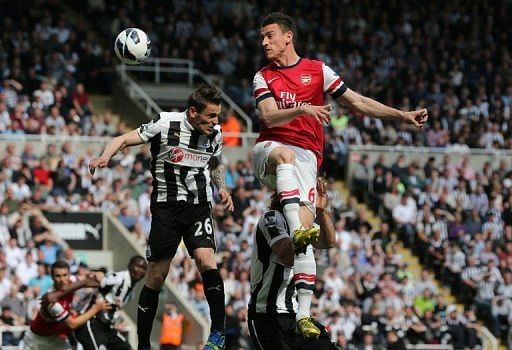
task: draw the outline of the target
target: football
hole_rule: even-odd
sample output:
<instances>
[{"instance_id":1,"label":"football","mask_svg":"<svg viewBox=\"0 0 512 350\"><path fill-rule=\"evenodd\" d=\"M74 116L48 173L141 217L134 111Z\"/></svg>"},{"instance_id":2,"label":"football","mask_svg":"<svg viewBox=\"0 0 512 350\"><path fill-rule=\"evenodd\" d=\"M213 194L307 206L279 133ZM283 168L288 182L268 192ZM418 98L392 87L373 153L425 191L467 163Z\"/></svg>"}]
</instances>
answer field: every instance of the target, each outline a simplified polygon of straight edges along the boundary
<instances>
[{"instance_id":1,"label":"football","mask_svg":"<svg viewBox=\"0 0 512 350\"><path fill-rule=\"evenodd\" d=\"M128 28L119 33L115 41L114 49L117 56L121 61L127 64L134 65L142 63L150 55L151 49L151 43L147 35L143 30L136 28Z\"/></svg>"}]
</instances>

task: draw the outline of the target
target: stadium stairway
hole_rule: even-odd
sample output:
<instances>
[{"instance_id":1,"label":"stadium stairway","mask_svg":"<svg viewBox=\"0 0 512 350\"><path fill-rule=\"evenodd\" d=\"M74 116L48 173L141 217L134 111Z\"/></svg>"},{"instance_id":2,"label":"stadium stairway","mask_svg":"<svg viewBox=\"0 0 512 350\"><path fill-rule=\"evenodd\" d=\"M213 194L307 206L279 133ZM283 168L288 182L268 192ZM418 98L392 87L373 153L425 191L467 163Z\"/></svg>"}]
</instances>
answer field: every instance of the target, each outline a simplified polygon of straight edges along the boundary
<instances>
[{"instance_id":1,"label":"stadium stairway","mask_svg":"<svg viewBox=\"0 0 512 350\"><path fill-rule=\"evenodd\" d=\"M404 262L407 264L407 269L412 275L414 279L419 279L422 271L422 266L418 259L409 248L405 248L401 242L398 242L399 252L403 257ZM363 203L358 203L357 207L366 211L367 215L367 219L373 227L372 235L379 228L381 221L367 205ZM439 293L444 299L447 305L452 304L456 302L449 289L444 287L444 286L434 279ZM344 199L347 204L351 195L351 194L344 182L338 181L336 187ZM396 241L396 234L392 233L393 241ZM461 305L457 305L460 310L464 307Z\"/></svg>"},{"instance_id":2,"label":"stadium stairway","mask_svg":"<svg viewBox=\"0 0 512 350\"><path fill-rule=\"evenodd\" d=\"M422 266L418 259L409 248L405 248L401 242L398 242L399 246L399 252L403 257L404 262L407 264L407 269L412 275L414 279L419 279L421 274ZM438 292L443 298L445 301L446 305L455 304L461 313L465 307L461 304L456 302L455 297L451 294L451 290L443 286L435 277L433 280L435 282ZM377 230L381 222L380 218L365 204L358 202L357 207L366 211L367 215L367 219L374 228L372 234ZM337 190L341 193L345 203L348 203L351 196L349 189L347 187L345 182L337 181L336 186ZM498 339L499 344L498 349L501 350L507 350L507 347ZM392 233L393 241L396 241L396 233Z\"/></svg>"}]
</instances>

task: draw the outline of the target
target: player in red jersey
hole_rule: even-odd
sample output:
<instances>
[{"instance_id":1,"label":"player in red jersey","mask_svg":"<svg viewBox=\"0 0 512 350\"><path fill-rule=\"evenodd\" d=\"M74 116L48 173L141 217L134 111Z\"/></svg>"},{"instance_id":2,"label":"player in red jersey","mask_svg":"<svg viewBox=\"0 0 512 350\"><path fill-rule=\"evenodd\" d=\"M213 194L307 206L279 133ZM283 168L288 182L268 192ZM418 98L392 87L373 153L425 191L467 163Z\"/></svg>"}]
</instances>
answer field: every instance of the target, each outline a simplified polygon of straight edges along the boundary
<instances>
[{"instance_id":1,"label":"player in red jersey","mask_svg":"<svg viewBox=\"0 0 512 350\"><path fill-rule=\"evenodd\" d=\"M69 265L63 261L57 261L51 267L51 275L54 282L54 291L48 293L43 296L40 309L36 317L32 322L29 330L26 331L20 349L25 350L53 350L70 349L68 338L71 330L79 327L84 324L97 313L106 310L110 310L110 305L103 300L98 300L92 308L83 314L76 317L71 316L71 305L75 291L81 288L96 288L101 285L98 281L91 279L87 279L79 282L71 283Z\"/></svg>"},{"instance_id":2,"label":"player in red jersey","mask_svg":"<svg viewBox=\"0 0 512 350\"><path fill-rule=\"evenodd\" d=\"M331 106L326 104L326 93L339 102L362 114L374 117L398 120L421 128L426 122L428 118L427 110L403 111L385 105L356 93L347 87L339 75L321 61L302 58L295 52L294 42L296 27L292 18L282 13L274 12L264 18L261 25L262 44L266 57L272 62L256 73L253 83L254 87L253 95L261 116L262 124L259 137L255 146L253 160L255 174L262 183L277 191L284 209L284 213L296 246L303 246L315 239L318 235L318 231L312 227L314 221L317 169L321 164L324 144L323 123L328 123ZM297 317L297 328L306 337L316 337L321 333L309 317L309 313L316 273L316 268L313 255L299 254L295 257L294 270L299 306Z\"/></svg>"}]
</instances>

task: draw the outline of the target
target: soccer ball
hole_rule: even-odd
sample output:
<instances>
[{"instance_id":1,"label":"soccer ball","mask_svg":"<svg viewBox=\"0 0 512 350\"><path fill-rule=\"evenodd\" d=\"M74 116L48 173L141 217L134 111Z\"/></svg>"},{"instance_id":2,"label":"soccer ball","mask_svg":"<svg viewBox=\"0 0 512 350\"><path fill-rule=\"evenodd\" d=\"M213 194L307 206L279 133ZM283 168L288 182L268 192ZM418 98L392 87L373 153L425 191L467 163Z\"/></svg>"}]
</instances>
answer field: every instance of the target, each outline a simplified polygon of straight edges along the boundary
<instances>
[{"instance_id":1,"label":"soccer ball","mask_svg":"<svg viewBox=\"0 0 512 350\"><path fill-rule=\"evenodd\" d=\"M150 55L151 49L151 43L146 33L140 29L136 28L128 28L119 33L115 41L114 50L118 58L123 62L127 64L134 65L142 63Z\"/></svg>"}]
</instances>

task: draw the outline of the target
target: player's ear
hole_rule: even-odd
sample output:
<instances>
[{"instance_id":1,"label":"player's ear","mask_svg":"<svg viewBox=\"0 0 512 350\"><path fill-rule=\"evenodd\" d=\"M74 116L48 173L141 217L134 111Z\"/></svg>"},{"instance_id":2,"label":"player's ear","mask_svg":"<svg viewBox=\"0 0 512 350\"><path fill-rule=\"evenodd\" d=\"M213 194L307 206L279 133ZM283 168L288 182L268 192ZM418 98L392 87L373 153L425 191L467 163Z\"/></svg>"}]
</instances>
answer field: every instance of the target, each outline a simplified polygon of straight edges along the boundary
<instances>
[{"instance_id":1,"label":"player's ear","mask_svg":"<svg viewBox=\"0 0 512 350\"><path fill-rule=\"evenodd\" d=\"M286 41L286 43L287 45L292 43L293 41L293 32L291 31L289 31L285 33Z\"/></svg>"},{"instance_id":2,"label":"player's ear","mask_svg":"<svg viewBox=\"0 0 512 350\"><path fill-rule=\"evenodd\" d=\"M191 117L195 117L196 113L197 115L197 110L194 106L190 106L188 109L188 112Z\"/></svg>"}]
</instances>

